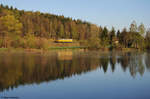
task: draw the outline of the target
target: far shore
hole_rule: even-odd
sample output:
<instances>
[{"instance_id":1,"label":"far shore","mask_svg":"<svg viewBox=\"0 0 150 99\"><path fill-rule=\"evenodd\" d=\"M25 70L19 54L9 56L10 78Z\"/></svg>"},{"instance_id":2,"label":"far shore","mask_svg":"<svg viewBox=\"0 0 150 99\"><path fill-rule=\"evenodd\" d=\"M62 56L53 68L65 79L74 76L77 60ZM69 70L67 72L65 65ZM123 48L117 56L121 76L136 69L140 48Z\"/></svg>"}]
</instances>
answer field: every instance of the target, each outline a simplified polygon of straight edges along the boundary
<instances>
[{"instance_id":1,"label":"far shore","mask_svg":"<svg viewBox=\"0 0 150 99\"><path fill-rule=\"evenodd\" d=\"M131 51L148 51L146 50L142 50L133 48L129 48L115 49L111 50L107 48L94 49L90 49L83 47L52 47L48 49L34 49L28 48L30 49L18 48L0 48L0 52L44 52L53 51L57 50L55 51L63 50L67 51L68 49L69 51L72 50L87 51L101 51L105 52L118 51L130 52Z\"/></svg>"}]
</instances>

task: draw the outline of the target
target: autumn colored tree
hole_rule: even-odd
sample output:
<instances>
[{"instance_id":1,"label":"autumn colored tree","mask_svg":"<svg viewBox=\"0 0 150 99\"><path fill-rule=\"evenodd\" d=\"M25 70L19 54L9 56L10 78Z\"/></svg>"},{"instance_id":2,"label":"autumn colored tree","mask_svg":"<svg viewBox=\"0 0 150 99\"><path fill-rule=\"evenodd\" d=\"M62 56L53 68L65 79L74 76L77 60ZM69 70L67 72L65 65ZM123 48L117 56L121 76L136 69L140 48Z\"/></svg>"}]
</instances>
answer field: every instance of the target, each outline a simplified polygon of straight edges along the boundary
<instances>
[{"instance_id":1,"label":"autumn colored tree","mask_svg":"<svg viewBox=\"0 0 150 99\"><path fill-rule=\"evenodd\" d=\"M138 28L137 27L136 21L133 21L130 26L130 32L137 32Z\"/></svg>"},{"instance_id":2,"label":"autumn colored tree","mask_svg":"<svg viewBox=\"0 0 150 99\"><path fill-rule=\"evenodd\" d=\"M20 20L14 19L16 18L12 15L8 15L6 16L0 17L0 33L2 34L5 45L4 43L4 47L7 47L7 43L9 42L6 42L6 39L11 38L15 40L16 39L18 39L21 34L22 25L23 24L18 21Z\"/></svg>"},{"instance_id":3,"label":"autumn colored tree","mask_svg":"<svg viewBox=\"0 0 150 99\"><path fill-rule=\"evenodd\" d=\"M63 24L61 24L59 28L58 34L59 32L58 36L61 38L64 38L65 37L64 28Z\"/></svg>"},{"instance_id":4,"label":"autumn colored tree","mask_svg":"<svg viewBox=\"0 0 150 99\"><path fill-rule=\"evenodd\" d=\"M144 35L145 31L145 27L143 23L142 22L138 28L138 33L139 31L140 35Z\"/></svg>"}]
</instances>

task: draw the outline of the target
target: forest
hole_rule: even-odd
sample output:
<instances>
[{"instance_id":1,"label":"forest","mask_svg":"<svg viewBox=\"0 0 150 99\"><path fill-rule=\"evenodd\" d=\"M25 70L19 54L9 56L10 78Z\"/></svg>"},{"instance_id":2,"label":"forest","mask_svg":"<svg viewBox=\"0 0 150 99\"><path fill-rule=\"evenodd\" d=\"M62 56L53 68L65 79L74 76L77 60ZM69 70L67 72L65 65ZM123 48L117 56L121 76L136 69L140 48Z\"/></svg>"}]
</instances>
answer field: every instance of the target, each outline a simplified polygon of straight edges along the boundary
<instances>
[{"instance_id":1,"label":"forest","mask_svg":"<svg viewBox=\"0 0 150 99\"><path fill-rule=\"evenodd\" d=\"M62 16L64 15L56 15L48 13L44 13L37 11L36 12L30 11L19 10L10 6L5 5L1 4L0 7L0 48L20 48L45 49L49 49L50 46L53 41L60 38L73 39L75 43L76 42L77 42L82 46L86 47L90 49L121 49L125 48L146 49L150 49L150 29L146 29L143 23L142 23L138 26L135 21L132 22L129 29L125 28L122 30L115 30L114 26L110 31L107 27L98 26L95 24L77 19L77 20L67 17Z\"/></svg>"}]
</instances>

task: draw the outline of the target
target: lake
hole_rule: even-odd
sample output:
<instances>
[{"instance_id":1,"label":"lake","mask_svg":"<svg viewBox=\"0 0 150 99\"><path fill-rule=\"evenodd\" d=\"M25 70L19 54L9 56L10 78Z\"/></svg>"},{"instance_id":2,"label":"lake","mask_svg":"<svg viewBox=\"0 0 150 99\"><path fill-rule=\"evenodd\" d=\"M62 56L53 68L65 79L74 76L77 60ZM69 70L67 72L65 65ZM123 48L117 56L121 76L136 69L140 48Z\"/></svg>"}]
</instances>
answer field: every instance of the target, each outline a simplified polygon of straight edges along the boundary
<instances>
[{"instance_id":1,"label":"lake","mask_svg":"<svg viewBox=\"0 0 150 99\"><path fill-rule=\"evenodd\" d=\"M51 51L43 53L27 52L0 52L0 99L9 99L13 98L20 99L150 99L150 53L146 52L139 52L135 51L129 52L114 51L110 52L94 51L71 51L59 50L57 51Z\"/></svg>"}]
</instances>

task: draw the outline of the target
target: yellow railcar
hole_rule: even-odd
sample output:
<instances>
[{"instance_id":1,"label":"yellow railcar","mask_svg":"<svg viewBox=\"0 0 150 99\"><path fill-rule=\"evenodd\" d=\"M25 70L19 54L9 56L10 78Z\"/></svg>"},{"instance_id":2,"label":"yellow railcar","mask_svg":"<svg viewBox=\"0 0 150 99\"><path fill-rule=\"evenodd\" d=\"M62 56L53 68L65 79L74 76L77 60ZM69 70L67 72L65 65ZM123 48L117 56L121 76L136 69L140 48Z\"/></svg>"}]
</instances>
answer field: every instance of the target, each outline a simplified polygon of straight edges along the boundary
<instances>
[{"instance_id":1,"label":"yellow railcar","mask_svg":"<svg viewBox=\"0 0 150 99\"><path fill-rule=\"evenodd\" d=\"M60 43L72 43L73 41L73 39L57 39L59 40L55 40L55 42Z\"/></svg>"}]
</instances>

